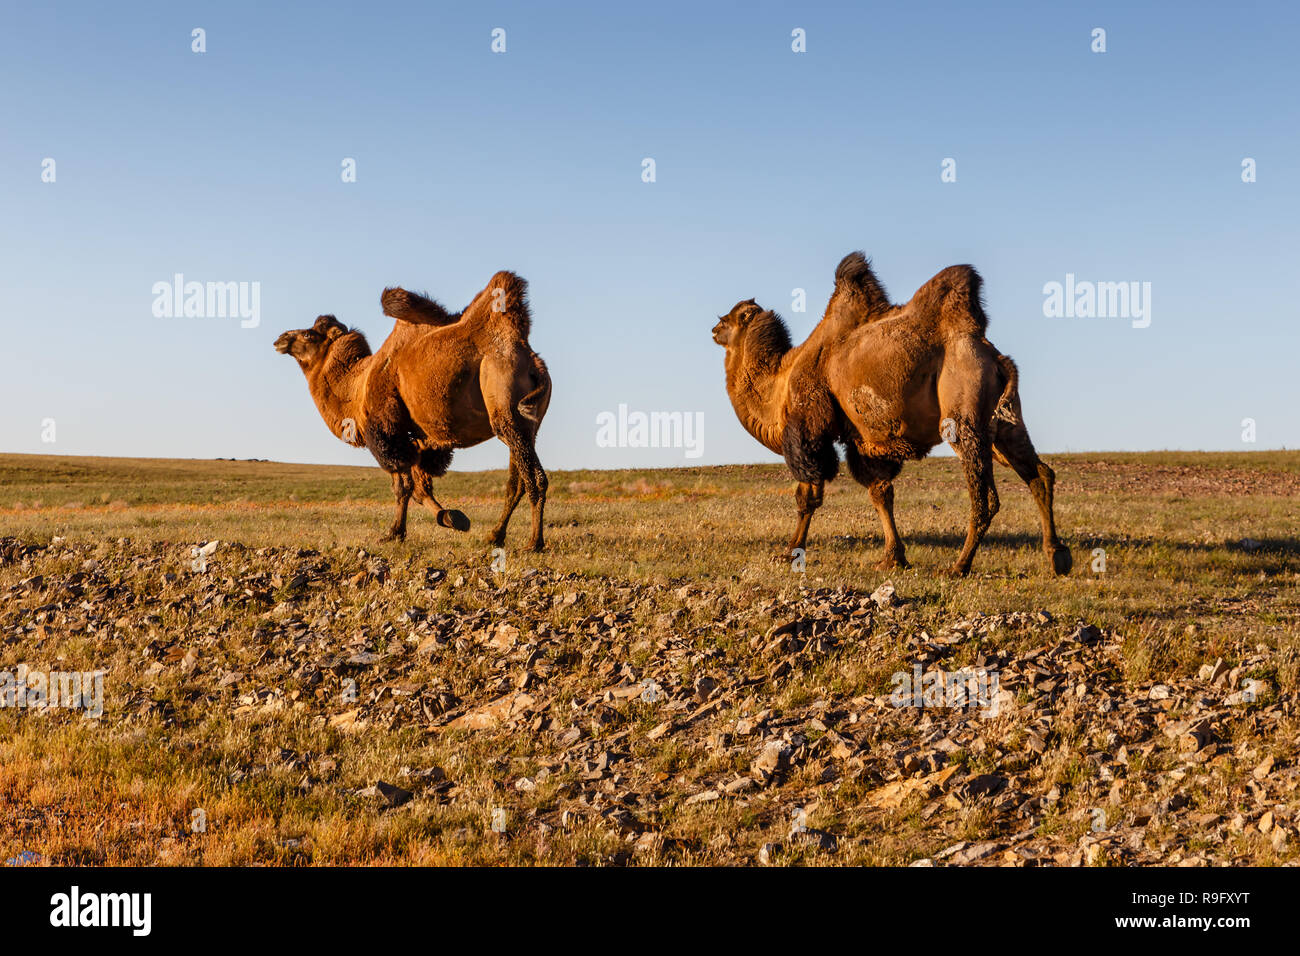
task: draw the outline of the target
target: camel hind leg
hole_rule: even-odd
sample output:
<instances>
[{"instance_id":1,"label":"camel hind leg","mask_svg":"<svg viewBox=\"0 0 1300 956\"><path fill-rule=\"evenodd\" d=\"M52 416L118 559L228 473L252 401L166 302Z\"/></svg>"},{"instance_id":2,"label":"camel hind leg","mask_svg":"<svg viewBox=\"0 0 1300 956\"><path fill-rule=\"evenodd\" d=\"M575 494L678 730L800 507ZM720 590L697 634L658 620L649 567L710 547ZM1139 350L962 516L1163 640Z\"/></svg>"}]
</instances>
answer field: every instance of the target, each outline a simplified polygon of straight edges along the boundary
<instances>
[{"instance_id":1,"label":"camel hind leg","mask_svg":"<svg viewBox=\"0 0 1300 956\"><path fill-rule=\"evenodd\" d=\"M999 462L1012 468L1026 484L1039 510L1042 529L1042 547L1054 572L1059 575L1068 574L1072 567L1071 552L1058 538L1054 520L1053 495L1055 476L1054 471L1038 457L1023 421L1012 422L997 420L993 451Z\"/></svg>"},{"instance_id":2,"label":"camel hind leg","mask_svg":"<svg viewBox=\"0 0 1300 956\"><path fill-rule=\"evenodd\" d=\"M503 510L499 522L488 538L488 543L493 546L500 547L505 543L507 527L514 511L525 493L525 484L521 478L519 466L512 453L510 462Z\"/></svg>"},{"instance_id":3,"label":"camel hind leg","mask_svg":"<svg viewBox=\"0 0 1300 956\"><path fill-rule=\"evenodd\" d=\"M516 412L505 416L493 426L498 437L511 450L512 470L528 495L532 509L532 527L529 547L535 552L544 551L544 513L548 482L548 478L535 451L535 425ZM508 515L503 515L503 522L508 520Z\"/></svg>"},{"instance_id":4,"label":"camel hind leg","mask_svg":"<svg viewBox=\"0 0 1300 956\"><path fill-rule=\"evenodd\" d=\"M531 479L527 488L532 508L532 525L530 547L534 552L541 552L544 548L544 512L549 481L546 473L536 455L531 436L528 441L528 449L529 453L526 466L530 469L528 474Z\"/></svg>"},{"instance_id":5,"label":"camel hind leg","mask_svg":"<svg viewBox=\"0 0 1300 956\"><path fill-rule=\"evenodd\" d=\"M989 427L975 425L970 418L955 419L956 440L954 444L961 459L967 482L971 505L967 536L958 558L949 572L960 577L968 574L976 551L999 507L999 503L992 472L992 438Z\"/></svg>"}]
</instances>

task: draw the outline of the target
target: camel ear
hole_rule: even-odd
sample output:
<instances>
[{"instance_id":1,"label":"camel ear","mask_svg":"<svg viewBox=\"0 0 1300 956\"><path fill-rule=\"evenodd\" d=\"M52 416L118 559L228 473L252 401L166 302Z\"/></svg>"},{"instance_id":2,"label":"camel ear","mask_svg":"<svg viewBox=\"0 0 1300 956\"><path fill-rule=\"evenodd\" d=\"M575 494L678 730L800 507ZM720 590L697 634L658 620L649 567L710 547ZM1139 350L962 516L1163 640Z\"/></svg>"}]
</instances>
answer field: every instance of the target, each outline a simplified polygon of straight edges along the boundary
<instances>
[{"instance_id":1,"label":"camel ear","mask_svg":"<svg viewBox=\"0 0 1300 956\"><path fill-rule=\"evenodd\" d=\"M334 315L321 315L317 319L313 326L314 331L328 339L331 339L343 333L344 328Z\"/></svg>"},{"instance_id":2,"label":"camel ear","mask_svg":"<svg viewBox=\"0 0 1300 956\"><path fill-rule=\"evenodd\" d=\"M763 311L756 303L754 299L743 301L737 308L737 312L736 319L738 324L742 326L747 325L752 319Z\"/></svg>"}]
</instances>

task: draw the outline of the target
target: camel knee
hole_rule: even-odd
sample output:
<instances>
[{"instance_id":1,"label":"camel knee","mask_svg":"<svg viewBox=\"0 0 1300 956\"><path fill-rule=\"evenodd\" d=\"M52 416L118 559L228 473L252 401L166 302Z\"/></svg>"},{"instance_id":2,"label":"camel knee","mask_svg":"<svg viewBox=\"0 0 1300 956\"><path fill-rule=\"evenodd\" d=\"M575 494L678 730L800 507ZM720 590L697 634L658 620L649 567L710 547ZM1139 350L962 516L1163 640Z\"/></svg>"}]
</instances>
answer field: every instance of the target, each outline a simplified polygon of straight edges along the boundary
<instances>
[{"instance_id":1,"label":"camel knee","mask_svg":"<svg viewBox=\"0 0 1300 956\"><path fill-rule=\"evenodd\" d=\"M1039 460L1037 464L1037 473L1039 478L1042 482L1047 493L1050 496L1053 490L1055 481L1055 473L1053 469L1045 463Z\"/></svg>"},{"instance_id":2,"label":"camel knee","mask_svg":"<svg viewBox=\"0 0 1300 956\"><path fill-rule=\"evenodd\" d=\"M868 494L870 499L875 507L893 511L894 493L892 481L878 480L868 485Z\"/></svg>"},{"instance_id":3,"label":"camel knee","mask_svg":"<svg viewBox=\"0 0 1300 956\"><path fill-rule=\"evenodd\" d=\"M823 504L823 489L818 487L814 483L801 483L796 487L795 494L797 509L800 515L810 515Z\"/></svg>"}]
</instances>

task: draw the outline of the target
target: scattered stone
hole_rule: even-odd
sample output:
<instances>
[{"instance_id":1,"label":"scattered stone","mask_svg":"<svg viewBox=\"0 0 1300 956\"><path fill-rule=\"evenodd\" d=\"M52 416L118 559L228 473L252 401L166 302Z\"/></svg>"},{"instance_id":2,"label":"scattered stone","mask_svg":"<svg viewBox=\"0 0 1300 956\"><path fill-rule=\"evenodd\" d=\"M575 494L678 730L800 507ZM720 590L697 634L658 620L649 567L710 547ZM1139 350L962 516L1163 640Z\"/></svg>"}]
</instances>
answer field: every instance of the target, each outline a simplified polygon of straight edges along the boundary
<instances>
[{"instance_id":1,"label":"scattered stone","mask_svg":"<svg viewBox=\"0 0 1300 956\"><path fill-rule=\"evenodd\" d=\"M789 746L780 742L772 742L767 744L757 758L752 762L751 769L757 779L763 782L768 782L773 778L789 770L791 763L791 750Z\"/></svg>"},{"instance_id":2,"label":"scattered stone","mask_svg":"<svg viewBox=\"0 0 1300 956\"><path fill-rule=\"evenodd\" d=\"M879 607L883 609L892 607L901 603L901 601L897 596L896 590L892 582L886 582L878 587L870 596L872 601Z\"/></svg>"},{"instance_id":3,"label":"scattered stone","mask_svg":"<svg viewBox=\"0 0 1300 956\"><path fill-rule=\"evenodd\" d=\"M1074 642L1089 645L1093 644L1100 640L1102 636L1100 629L1090 624L1080 626L1075 629L1070 636L1070 640Z\"/></svg>"},{"instance_id":4,"label":"scattered stone","mask_svg":"<svg viewBox=\"0 0 1300 956\"><path fill-rule=\"evenodd\" d=\"M829 852L835 852L837 848L837 838L829 832L813 828L803 828L792 831L789 838L792 845L797 846L805 846Z\"/></svg>"},{"instance_id":5,"label":"scattered stone","mask_svg":"<svg viewBox=\"0 0 1300 956\"><path fill-rule=\"evenodd\" d=\"M721 797L721 793L717 790L711 789L693 795L685 800L685 805L693 805L717 801Z\"/></svg>"},{"instance_id":6,"label":"scattered stone","mask_svg":"<svg viewBox=\"0 0 1300 956\"><path fill-rule=\"evenodd\" d=\"M400 787L389 784L381 780L375 784L376 790L387 806L395 808L404 804L412 799L414 795L412 792Z\"/></svg>"}]
</instances>

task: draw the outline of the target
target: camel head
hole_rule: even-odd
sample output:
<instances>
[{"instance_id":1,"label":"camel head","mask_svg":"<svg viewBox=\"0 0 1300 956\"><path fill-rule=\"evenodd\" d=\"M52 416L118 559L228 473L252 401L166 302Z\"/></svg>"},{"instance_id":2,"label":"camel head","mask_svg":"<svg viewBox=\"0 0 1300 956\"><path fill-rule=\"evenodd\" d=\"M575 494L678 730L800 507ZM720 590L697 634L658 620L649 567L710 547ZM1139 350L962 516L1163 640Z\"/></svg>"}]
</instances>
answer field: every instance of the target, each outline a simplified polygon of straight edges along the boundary
<instances>
[{"instance_id":1,"label":"camel head","mask_svg":"<svg viewBox=\"0 0 1300 956\"><path fill-rule=\"evenodd\" d=\"M750 323L755 317L765 312L752 298L738 303L730 312L720 318L713 329L713 338L715 342L729 349L739 345Z\"/></svg>"},{"instance_id":2,"label":"camel head","mask_svg":"<svg viewBox=\"0 0 1300 956\"><path fill-rule=\"evenodd\" d=\"M293 356L304 369L311 367L326 355L332 342L348 332L347 328L332 315L321 315L311 328L287 331L281 334L274 343L275 351Z\"/></svg>"}]
</instances>

